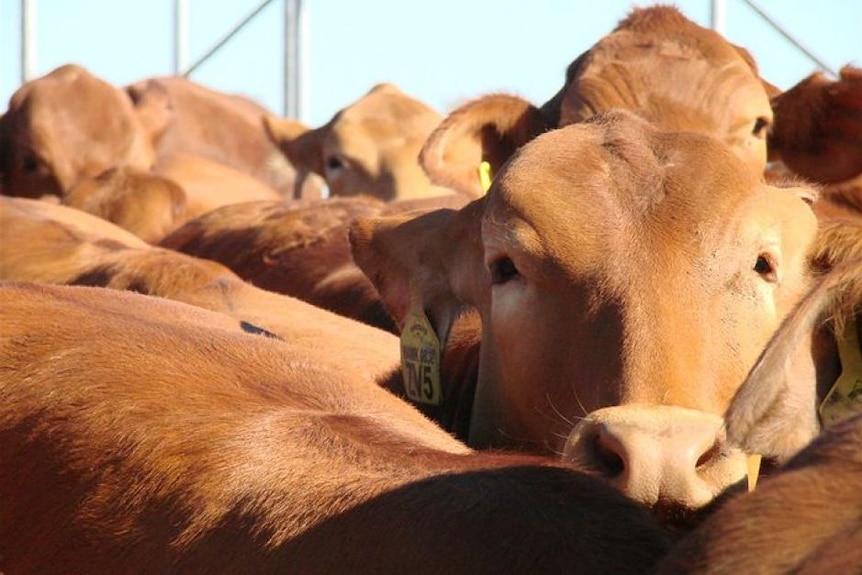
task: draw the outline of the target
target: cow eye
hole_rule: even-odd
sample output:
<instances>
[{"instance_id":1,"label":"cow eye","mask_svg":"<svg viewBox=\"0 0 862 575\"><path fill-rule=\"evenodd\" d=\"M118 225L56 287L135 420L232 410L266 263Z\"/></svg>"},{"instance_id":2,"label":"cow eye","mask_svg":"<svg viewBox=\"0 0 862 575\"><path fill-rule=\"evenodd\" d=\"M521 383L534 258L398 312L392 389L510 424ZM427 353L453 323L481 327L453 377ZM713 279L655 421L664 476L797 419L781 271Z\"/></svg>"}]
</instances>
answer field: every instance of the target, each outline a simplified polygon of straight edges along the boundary
<instances>
[{"instance_id":1,"label":"cow eye","mask_svg":"<svg viewBox=\"0 0 862 575\"><path fill-rule=\"evenodd\" d=\"M754 136L762 139L766 137L767 129L769 125L769 120L764 117L758 117L755 122L752 132Z\"/></svg>"},{"instance_id":2,"label":"cow eye","mask_svg":"<svg viewBox=\"0 0 862 575\"><path fill-rule=\"evenodd\" d=\"M340 157L336 156L331 156L326 159L325 164L325 168L328 173L337 172L341 170L345 167L345 163Z\"/></svg>"},{"instance_id":3,"label":"cow eye","mask_svg":"<svg viewBox=\"0 0 862 575\"><path fill-rule=\"evenodd\" d=\"M774 263L774 259L768 254L760 254L757 259L753 267L754 271L767 281L774 282L777 280L776 268Z\"/></svg>"},{"instance_id":4,"label":"cow eye","mask_svg":"<svg viewBox=\"0 0 862 575\"><path fill-rule=\"evenodd\" d=\"M493 285L500 285L505 283L517 276L519 273L517 268L512 260L507 257L503 257L496 260L490 264L489 268L491 275L491 280Z\"/></svg>"}]
</instances>

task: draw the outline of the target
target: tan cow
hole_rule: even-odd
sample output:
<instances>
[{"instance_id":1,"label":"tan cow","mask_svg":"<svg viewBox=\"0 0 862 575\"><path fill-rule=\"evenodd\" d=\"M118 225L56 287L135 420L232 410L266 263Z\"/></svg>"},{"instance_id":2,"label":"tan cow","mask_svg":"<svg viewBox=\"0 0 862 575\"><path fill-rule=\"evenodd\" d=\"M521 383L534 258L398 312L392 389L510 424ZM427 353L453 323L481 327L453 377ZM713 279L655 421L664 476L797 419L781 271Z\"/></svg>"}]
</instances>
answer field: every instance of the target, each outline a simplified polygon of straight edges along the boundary
<instances>
[{"instance_id":1,"label":"tan cow","mask_svg":"<svg viewBox=\"0 0 862 575\"><path fill-rule=\"evenodd\" d=\"M696 25L671 5L634 9L614 30L577 58L567 69L565 83L559 92L539 108L519 97L496 94L476 99L451 112L429 139L422 151L422 162L433 182L476 195L482 191L477 171L481 161L488 161L494 174L515 149L546 130L582 121L602 111L617 108L628 109L659 126L675 131L689 131L711 135L723 141L755 171L762 172L766 163L766 134L773 116L766 90L752 58L742 49L729 43L714 31Z\"/></svg>"},{"instance_id":2,"label":"tan cow","mask_svg":"<svg viewBox=\"0 0 862 575\"><path fill-rule=\"evenodd\" d=\"M729 439L753 451L782 462L802 447L802 451L760 482L753 493L733 495L701 526L683 540L661 565L660 574L727 574L754 572L770 575L790 573L856 573L862 564L859 491L862 487L862 450L862 405L855 396L862 381L862 313L862 259L840 263L822 279L778 331L736 396L727 414ZM850 393L835 401L836 390ZM826 430L816 438L822 423Z\"/></svg>"},{"instance_id":3,"label":"tan cow","mask_svg":"<svg viewBox=\"0 0 862 575\"><path fill-rule=\"evenodd\" d=\"M553 460L535 457L472 453L410 407L339 363L337 351L296 334L284 341L243 333L233 318L167 300L111 290L0 282L0 500L0 563L5 573L286 573L539 573L632 574L651 571L668 549L668 538L644 509L593 479Z\"/></svg>"},{"instance_id":4,"label":"tan cow","mask_svg":"<svg viewBox=\"0 0 862 575\"><path fill-rule=\"evenodd\" d=\"M432 185L418 162L419 152L426 139L442 118L437 112L390 84L379 84L360 99L340 111L325 125L312 129L297 121L270 116L266 120L266 126L271 136L294 166L320 175L325 179L331 196L369 195L387 201L450 194L453 190Z\"/></svg>"},{"instance_id":5,"label":"tan cow","mask_svg":"<svg viewBox=\"0 0 862 575\"><path fill-rule=\"evenodd\" d=\"M736 389L781 320L808 285L806 252L816 233L816 222L809 205L811 190L769 187L724 145L714 139L688 132L662 133L629 113L618 111L544 134L520 149L495 180L488 195L458 211L440 210L421 216L357 221L351 232L355 260L374 282L400 326L409 313L423 311L443 342L455 317L466 308L477 307L482 325L478 376L469 434L473 447L504 446L558 454L591 468L631 496L655 507L700 507L744 473L743 461L722 440L721 417Z\"/></svg>"}]
</instances>

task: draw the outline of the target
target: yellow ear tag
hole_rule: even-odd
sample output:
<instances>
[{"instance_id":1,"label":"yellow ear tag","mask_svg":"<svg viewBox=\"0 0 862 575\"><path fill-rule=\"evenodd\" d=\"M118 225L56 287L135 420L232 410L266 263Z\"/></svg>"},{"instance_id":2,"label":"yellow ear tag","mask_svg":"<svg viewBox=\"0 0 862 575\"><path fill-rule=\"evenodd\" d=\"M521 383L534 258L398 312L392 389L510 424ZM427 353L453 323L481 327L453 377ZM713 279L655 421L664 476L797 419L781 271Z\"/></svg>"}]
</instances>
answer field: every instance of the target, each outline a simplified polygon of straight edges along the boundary
<instances>
[{"instance_id":1,"label":"yellow ear tag","mask_svg":"<svg viewBox=\"0 0 862 575\"><path fill-rule=\"evenodd\" d=\"M491 168L490 163L486 161L482 161L478 167L478 172L481 188L483 193L487 193L491 185Z\"/></svg>"},{"instance_id":2,"label":"yellow ear tag","mask_svg":"<svg viewBox=\"0 0 862 575\"><path fill-rule=\"evenodd\" d=\"M757 454L746 456L747 474L747 481L748 491L750 492L754 490L758 481L762 456Z\"/></svg>"},{"instance_id":3,"label":"yellow ear tag","mask_svg":"<svg viewBox=\"0 0 862 575\"><path fill-rule=\"evenodd\" d=\"M819 407L819 412L822 424L825 427L858 413L862 413L862 350L860 346L859 327L855 318L847 324L843 333L836 341L840 360L842 365L842 372Z\"/></svg>"},{"instance_id":4,"label":"yellow ear tag","mask_svg":"<svg viewBox=\"0 0 862 575\"><path fill-rule=\"evenodd\" d=\"M402 329L400 341L402 374L407 397L415 402L434 405L439 405L442 400L440 377L440 342L423 309L419 298L414 298Z\"/></svg>"}]
</instances>

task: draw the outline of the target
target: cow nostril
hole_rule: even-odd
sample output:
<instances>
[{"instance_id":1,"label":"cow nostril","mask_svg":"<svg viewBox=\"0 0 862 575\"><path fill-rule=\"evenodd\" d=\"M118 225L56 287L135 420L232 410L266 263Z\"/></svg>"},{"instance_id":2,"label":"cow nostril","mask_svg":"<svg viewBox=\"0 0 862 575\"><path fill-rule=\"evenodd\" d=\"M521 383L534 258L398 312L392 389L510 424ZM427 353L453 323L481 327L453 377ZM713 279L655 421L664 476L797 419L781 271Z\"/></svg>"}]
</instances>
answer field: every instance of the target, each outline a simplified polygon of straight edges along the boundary
<instances>
[{"instance_id":1,"label":"cow nostril","mask_svg":"<svg viewBox=\"0 0 862 575\"><path fill-rule=\"evenodd\" d=\"M721 449L718 442L714 442L710 448L700 455L696 463L696 469L699 469L709 464L720 456Z\"/></svg>"},{"instance_id":2,"label":"cow nostril","mask_svg":"<svg viewBox=\"0 0 862 575\"><path fill-rule=\"evenodd\" d=\"M620 475L625 470L625 464L624 460L617 451L604 440L602 434L597 434L593 441L593 451L596 461L601 467L602 471L612 478Z\"/></svg>"}]
</instances>

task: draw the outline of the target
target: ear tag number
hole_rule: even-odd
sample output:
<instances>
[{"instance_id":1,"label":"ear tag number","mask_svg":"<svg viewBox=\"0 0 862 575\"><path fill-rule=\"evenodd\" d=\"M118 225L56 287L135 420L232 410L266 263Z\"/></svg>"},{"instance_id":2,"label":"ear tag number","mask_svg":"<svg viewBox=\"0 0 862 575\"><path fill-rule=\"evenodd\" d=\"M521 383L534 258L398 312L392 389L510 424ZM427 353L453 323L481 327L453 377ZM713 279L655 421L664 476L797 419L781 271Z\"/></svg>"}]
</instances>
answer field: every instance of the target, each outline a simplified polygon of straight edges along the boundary
<instances>
[{"instance_id":1,"label":"ear tag number","mask_svg":"<svg viewBox=\"0 0 862 575\"><path fill-rule=\"evenodd\" d=\"M407 397L413 401L424 404L439 405L442 400L440 377L440 341L426 316L420 303L415 297L405 321L400 337L402 374Z\"/></svg>"}]
</instances>

